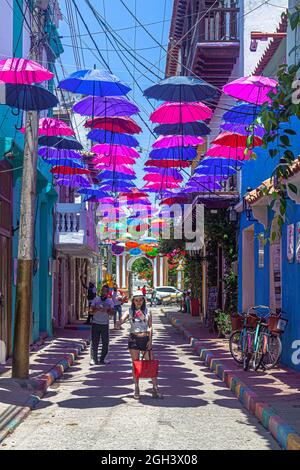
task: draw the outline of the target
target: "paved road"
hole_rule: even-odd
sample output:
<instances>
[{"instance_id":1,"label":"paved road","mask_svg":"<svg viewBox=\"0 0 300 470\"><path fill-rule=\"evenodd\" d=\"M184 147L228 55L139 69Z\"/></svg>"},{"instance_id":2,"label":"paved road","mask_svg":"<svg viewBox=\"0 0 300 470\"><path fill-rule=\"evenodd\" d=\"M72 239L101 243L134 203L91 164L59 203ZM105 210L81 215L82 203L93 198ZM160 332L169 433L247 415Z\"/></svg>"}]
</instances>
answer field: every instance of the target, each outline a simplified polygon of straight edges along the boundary
<instances>
[{"instance_id":1,"label":"paved road","mask_svg":"<svg viewBox=\"0 0 300 470\"><path fill-rule=\"evenodd\" d=\"M161 362L161 389L165 396L164 400L153 400L150 394L151 388L149 381L143 381L141 402L137 402L132 398L133 392L130 363L126 347L127 339L127 332L112 332L110 352L111 365L89 367L89 356L87 352L62 380L54 384L38 407L1 446L2 449L94 449L115 450L136 449L163 450L239 449L278 449L279 447L268 432L251 416L242 407L238 401L208 369L202 365L181 337L158 310L154 310L155 324L155 346Z\"/></svg>"}]
</instances>

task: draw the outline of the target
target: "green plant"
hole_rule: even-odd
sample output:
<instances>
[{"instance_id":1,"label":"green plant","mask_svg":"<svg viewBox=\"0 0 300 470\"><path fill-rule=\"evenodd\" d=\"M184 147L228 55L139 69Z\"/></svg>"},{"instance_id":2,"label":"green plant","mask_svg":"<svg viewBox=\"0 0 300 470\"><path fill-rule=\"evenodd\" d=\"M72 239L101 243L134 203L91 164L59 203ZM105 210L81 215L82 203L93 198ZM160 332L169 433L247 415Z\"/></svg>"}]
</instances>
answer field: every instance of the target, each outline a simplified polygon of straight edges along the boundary
<instances>
[{"instance_id":1,"label":"green plant","mask_svg":"<svg viewBox=\"0 0 300 470\"><path fill-rule=\"evenodd\" d=\"M231 323L230 314L219 309L215 311L215 322L217 326L220 335L226 335L230 334L232 330Z\"/></svg>"}]
</instances>

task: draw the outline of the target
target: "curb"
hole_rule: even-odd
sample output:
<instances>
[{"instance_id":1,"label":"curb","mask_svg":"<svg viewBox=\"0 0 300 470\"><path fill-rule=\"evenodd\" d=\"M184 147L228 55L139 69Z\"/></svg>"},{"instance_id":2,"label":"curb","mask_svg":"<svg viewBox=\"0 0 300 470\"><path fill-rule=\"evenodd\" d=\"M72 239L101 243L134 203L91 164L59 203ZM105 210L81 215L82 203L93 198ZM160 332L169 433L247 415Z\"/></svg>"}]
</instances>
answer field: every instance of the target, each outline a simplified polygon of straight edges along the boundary
<instances>
[{"instance_id":1,"label":"curb","mask_svg":"<svg viewBox=\"0 0 300 470\"><path fill-rule=\"evenodd\" d=\"M64 372L72 366L82 351L87 350L87 344L84 340L80 346L75 348L62 359L48 372L40 376L36 381L36 388L34 392L23 406L11 405L0 417L0 443L19 426L19 425L37 405L46 393L48 389L55 381L63 376Z\"/></svg>"},{"instance_id":2,"label":"curb","mask_svg":"<svg viewBox=\"0 0 300 470\"><path fill-rule=\"evenodd\" d=\"M292 427L285 422L271 405L266 402L263 402L257 394L253 390L243 383L241 379L235 375L233 371L228 370L222 362L216 358L210 350L201 348L201 340L193 337L183 325L181 321L172 316L172 313L164 312L166 317L175 328L178 329L187 340L189 344L200 358L217 377L220 378L238 399L250 414L254 415L258 420L272 435L279 444L285 450L300 450L300 437Z\"/></svg>"}]
</instances>

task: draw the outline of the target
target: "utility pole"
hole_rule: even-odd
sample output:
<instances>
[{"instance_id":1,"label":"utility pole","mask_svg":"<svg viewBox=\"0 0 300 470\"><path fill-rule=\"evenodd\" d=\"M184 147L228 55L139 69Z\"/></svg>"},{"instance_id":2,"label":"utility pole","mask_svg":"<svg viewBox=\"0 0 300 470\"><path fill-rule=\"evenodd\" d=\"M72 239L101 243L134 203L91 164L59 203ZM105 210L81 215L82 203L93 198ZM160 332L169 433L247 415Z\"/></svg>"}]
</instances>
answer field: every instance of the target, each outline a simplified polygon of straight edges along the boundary
<instances>
[{"instance_id":1,"label":"utility pole","mask_svg":"<svg viewBox=\"0 0 300 470\"><path fill-rule=\"evenodd\" d=\"M37 174L38 140L39 112L35 111L26 112L26 123L23 170L21 196L20 217L20 227L18 251L18 261L16 295L15 322L12 373L12 377L20 379L28 379L29 375L29 359L30 337L32 317L32 288L33 272L34 250L35 226L36 188ZM42 6L43 0L34 0L33 5L31 27L31 42L30 59L37 62L41 61L43 34L44 26L44 16Z\"/></svg>"}]
</instances>

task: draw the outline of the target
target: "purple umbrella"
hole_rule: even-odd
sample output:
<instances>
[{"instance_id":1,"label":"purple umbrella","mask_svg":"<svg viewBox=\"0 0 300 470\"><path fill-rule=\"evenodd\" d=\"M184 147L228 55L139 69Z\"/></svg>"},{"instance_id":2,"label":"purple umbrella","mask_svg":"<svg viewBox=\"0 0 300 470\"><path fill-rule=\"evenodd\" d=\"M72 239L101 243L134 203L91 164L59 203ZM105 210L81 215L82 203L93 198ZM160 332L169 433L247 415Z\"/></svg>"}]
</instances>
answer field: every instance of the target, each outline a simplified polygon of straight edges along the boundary
<instances>
[{"instance_id":1,"label":"purple umbrella","mask_svg":"<svg viewBox=\"0 0 300 470\"><path fill-rule=\"evenodd\" d=\"M157 174L162 175L168 178L169 177L174 178L172 179L182 180L182 176L179 171L173 168L163 168L151 167L147 167L146 170L147 173Z\"/></svg>"},{"instance_id":2,"label":"purple umbrella","mask_svg":"<svg viewBox=\"0 0 300 470\"><path fill-rule=\"evenodd\" d=\"M234 122L223 122L220 127L224 131L232 132L234 133L244 135L251 135L253 132L255 136L262 137L265 135L265 129L261 126L255 126L253 131L249 130L249 128L247 125L232 123Z\"/></svg>"},{"instance_id":3,"label":"purple umbrella","mask_svg":"<svg viewBox=\"0 0 300 470\"><path fill-rule=\"evenodd\" d=\"M91 183L89 179L84 177L85 176L77 175L59 175L59 177L54 180L56 185L63 186L67 186L75 188L79 187L84 188L86 188L91 187Z\"/></svg>"},{"instance_id":4,"label":"purple umbrella","mask_svg":"<svg viewBox=\"0 0 300 470\"><path fill-rule=\"evenodd\" d=\"M73 111L78 114L85 116L109 117L120 116L130 116L139 113L139 108L134 104L124 97L112 96L103 97L95 96L88 96L74 105L73 107Z\"/></svg>"},{"instance_id":5,"label":"purple umbrella","mask_svg":"<svg viewBox=\"0 0 300 470\"><path fill-rule=\"evenodd\" d=\"M63 160L65 159L78 160L82 159L82 155L74 150L58 149L51 147L41 147L38 152L39 156L43 157L46 160L59 159Z\"/></svg>"}]
</instances>

